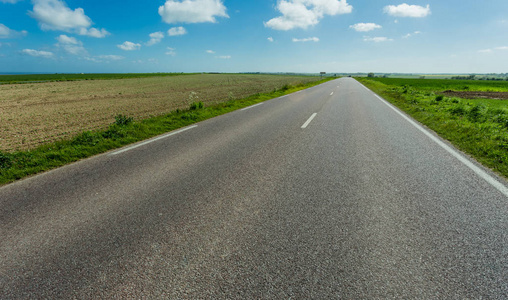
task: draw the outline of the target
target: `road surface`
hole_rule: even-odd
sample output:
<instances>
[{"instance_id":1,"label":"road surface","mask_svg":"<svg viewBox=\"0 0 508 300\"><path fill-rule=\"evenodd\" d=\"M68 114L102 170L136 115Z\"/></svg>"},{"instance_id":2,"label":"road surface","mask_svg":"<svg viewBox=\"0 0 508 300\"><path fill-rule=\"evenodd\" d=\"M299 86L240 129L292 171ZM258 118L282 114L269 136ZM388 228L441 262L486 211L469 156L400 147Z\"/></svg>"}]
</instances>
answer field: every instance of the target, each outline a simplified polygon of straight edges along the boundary
<instances>
[{"instance_id":1,"label":"road surface","mask_svg":"<svg viewBox=\"0 0 508 300\"><path fill-rule=\"evenodd\" d=\"M215 118L167 135L89 159L0 188L0 298L93 299L127 298L214 299L367 299L371 298L426 299L508 299L508 199L504 180L483 169L409 119L351 78L341 78L322 85Z\"/></svg>"}]
</instances>

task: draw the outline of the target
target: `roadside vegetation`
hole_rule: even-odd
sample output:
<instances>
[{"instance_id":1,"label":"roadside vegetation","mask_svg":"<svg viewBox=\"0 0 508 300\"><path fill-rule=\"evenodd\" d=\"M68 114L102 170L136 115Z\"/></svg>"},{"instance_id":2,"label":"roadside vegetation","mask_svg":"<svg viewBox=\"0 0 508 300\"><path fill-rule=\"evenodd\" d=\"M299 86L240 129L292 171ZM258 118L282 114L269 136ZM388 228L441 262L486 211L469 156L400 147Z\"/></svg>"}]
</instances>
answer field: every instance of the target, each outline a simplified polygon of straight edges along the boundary
<instances>
[{"instance_id":1,"label":"roadside vegetation","mask_svg":"<svg viewBox=\"0 0 508 300\"><path fill-rule=\"evenodd\" d=\"M508 82L496 81L407 79L378 78L356 78L361 82L374 91L453 144L458 148L472 156L481 163L508 178L508 105L506 95L508 95Z\"/></svg>"},{"instance_id":2,"label":"roadside vegetation","mask_svg":"<svg viewBox=\"0 0 508 300\"><path fill-rule=\"evenodd\" d=\"M280 87L264 93L257 93L238 99L232 93L220 100L204 102L195 91L187 91L187 107L177 109L167 113L152 117L138 120L129 115L119 114L114 117L114 121L105 129L85 131L71 138L47 143L32 149L13 151L0 151L0 184L4 184L35 174L45 171L129 144L146 139L201 121L245 107L261 102L288 94L325 82L335 78L326 78L322 80L315 77L297 81L292 84L286 83Z\"/></svg>"}]
</instances>

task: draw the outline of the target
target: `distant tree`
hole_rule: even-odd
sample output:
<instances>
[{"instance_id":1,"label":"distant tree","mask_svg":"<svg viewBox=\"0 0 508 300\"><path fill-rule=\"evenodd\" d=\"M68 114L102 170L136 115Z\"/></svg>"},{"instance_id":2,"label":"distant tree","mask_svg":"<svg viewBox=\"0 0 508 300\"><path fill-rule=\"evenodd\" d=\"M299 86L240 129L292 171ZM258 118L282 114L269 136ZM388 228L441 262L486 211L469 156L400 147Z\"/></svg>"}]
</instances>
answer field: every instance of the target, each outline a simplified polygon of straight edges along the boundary
<instances>
[{"instance_id":1,"label":"distant tree","mask_svg":"<svg viewBox=\"0 0 508 300\"><path fill-rule=\"evenodd\" d=\"M367 77L371 78L375 77L375 74L371 72L369 73L368 73Z\"/></svg>"}]
</instances>

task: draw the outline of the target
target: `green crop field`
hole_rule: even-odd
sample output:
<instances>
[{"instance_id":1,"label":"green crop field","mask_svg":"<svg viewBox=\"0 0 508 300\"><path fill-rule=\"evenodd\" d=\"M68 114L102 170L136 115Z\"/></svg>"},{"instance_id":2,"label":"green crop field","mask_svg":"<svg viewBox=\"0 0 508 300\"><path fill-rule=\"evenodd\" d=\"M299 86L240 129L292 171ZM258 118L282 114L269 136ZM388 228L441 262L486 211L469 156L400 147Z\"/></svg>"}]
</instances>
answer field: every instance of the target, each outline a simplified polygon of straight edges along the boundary
<instances>
[{"instance_id":1,"label":"green crop field","mask_svg":"<svg viewBox=\"0 0 508 300\"><path fill-rule=\"evenodd\" d=\"M472 156L480 162L508 178L508 99L508 81L447 80L378 78L356 78L374 91L452 143L457 147Z\"/></svg>"},{"instance_id":2,"label":"green crop field","mask_svg":"<svg viewBox=\"0 0 508 300\"><path fill-rule=\"evenodd\" d=\"M494 81L472 80L437 79L426 79L404 78L369 78L369 80L377 81L386 85L401 86L408 86L422 90L434 91L436 92L448 90L461 91L483 91L504 92L508 92L508 81Z\"/></svg>"}]
</instances>

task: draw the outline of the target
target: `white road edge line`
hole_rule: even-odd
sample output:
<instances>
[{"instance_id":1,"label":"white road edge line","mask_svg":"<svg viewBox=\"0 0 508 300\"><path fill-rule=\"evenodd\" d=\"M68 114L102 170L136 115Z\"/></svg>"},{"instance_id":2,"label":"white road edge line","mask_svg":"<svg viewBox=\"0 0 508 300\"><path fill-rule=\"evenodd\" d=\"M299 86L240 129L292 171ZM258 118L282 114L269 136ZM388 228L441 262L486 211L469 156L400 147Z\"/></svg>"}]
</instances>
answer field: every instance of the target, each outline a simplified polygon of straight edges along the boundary
<instances>
[{"instance_id":1,"label":"white road edge line","mask_svg":"<svg viewBox=\"0 0 508 300\"><path fill-rule=\"evenodd\" d=\"M193 126L186 127L182 129L163 135L146 141L132 146L127 147L118 151L113 152L108 155L112 156L120 154L134 149L148 144L168 137L178 134L196 127L199 125L191 125Z\"/></svg>"},{"instance_id":2,"label":"white road edge line","mask_svg":"<svg viewBox=\"0 0 508 300\"><path fill-rule=\"evenodd\" d=\"M243 111L254 107L264 104L262 102L257 104L241 109L241 111Z\"/></svg>"},{"instance_id":3,"label":"white road edge line","mask_svg":"<svg viewBox=\"0 0 508 300\"><path fill-rule=\"evenodd\" d=\"M301 128L304 129L307 127L317 114L318 113L313 113L309 119L303 124Z\"/></svg>"},{"instance_id":4,"label":"white road edge line","mask_svg":"<svg viewBox=\"0 0 508 300\"><path fill-rule=\"evenodd\" d=\"M470 161L455 150L443 142L438 138L432 134L427 130L412 120L404 114L397 109L391 104L376 94L366 87L361 85L366 89L373 94L380 100L389 107L411 124L427 136L433 141L457 159L473 171L473 172L486 181L504 195L508 198L508 188L493 177L477 166Z\"/></svg>"}]
</instances>

